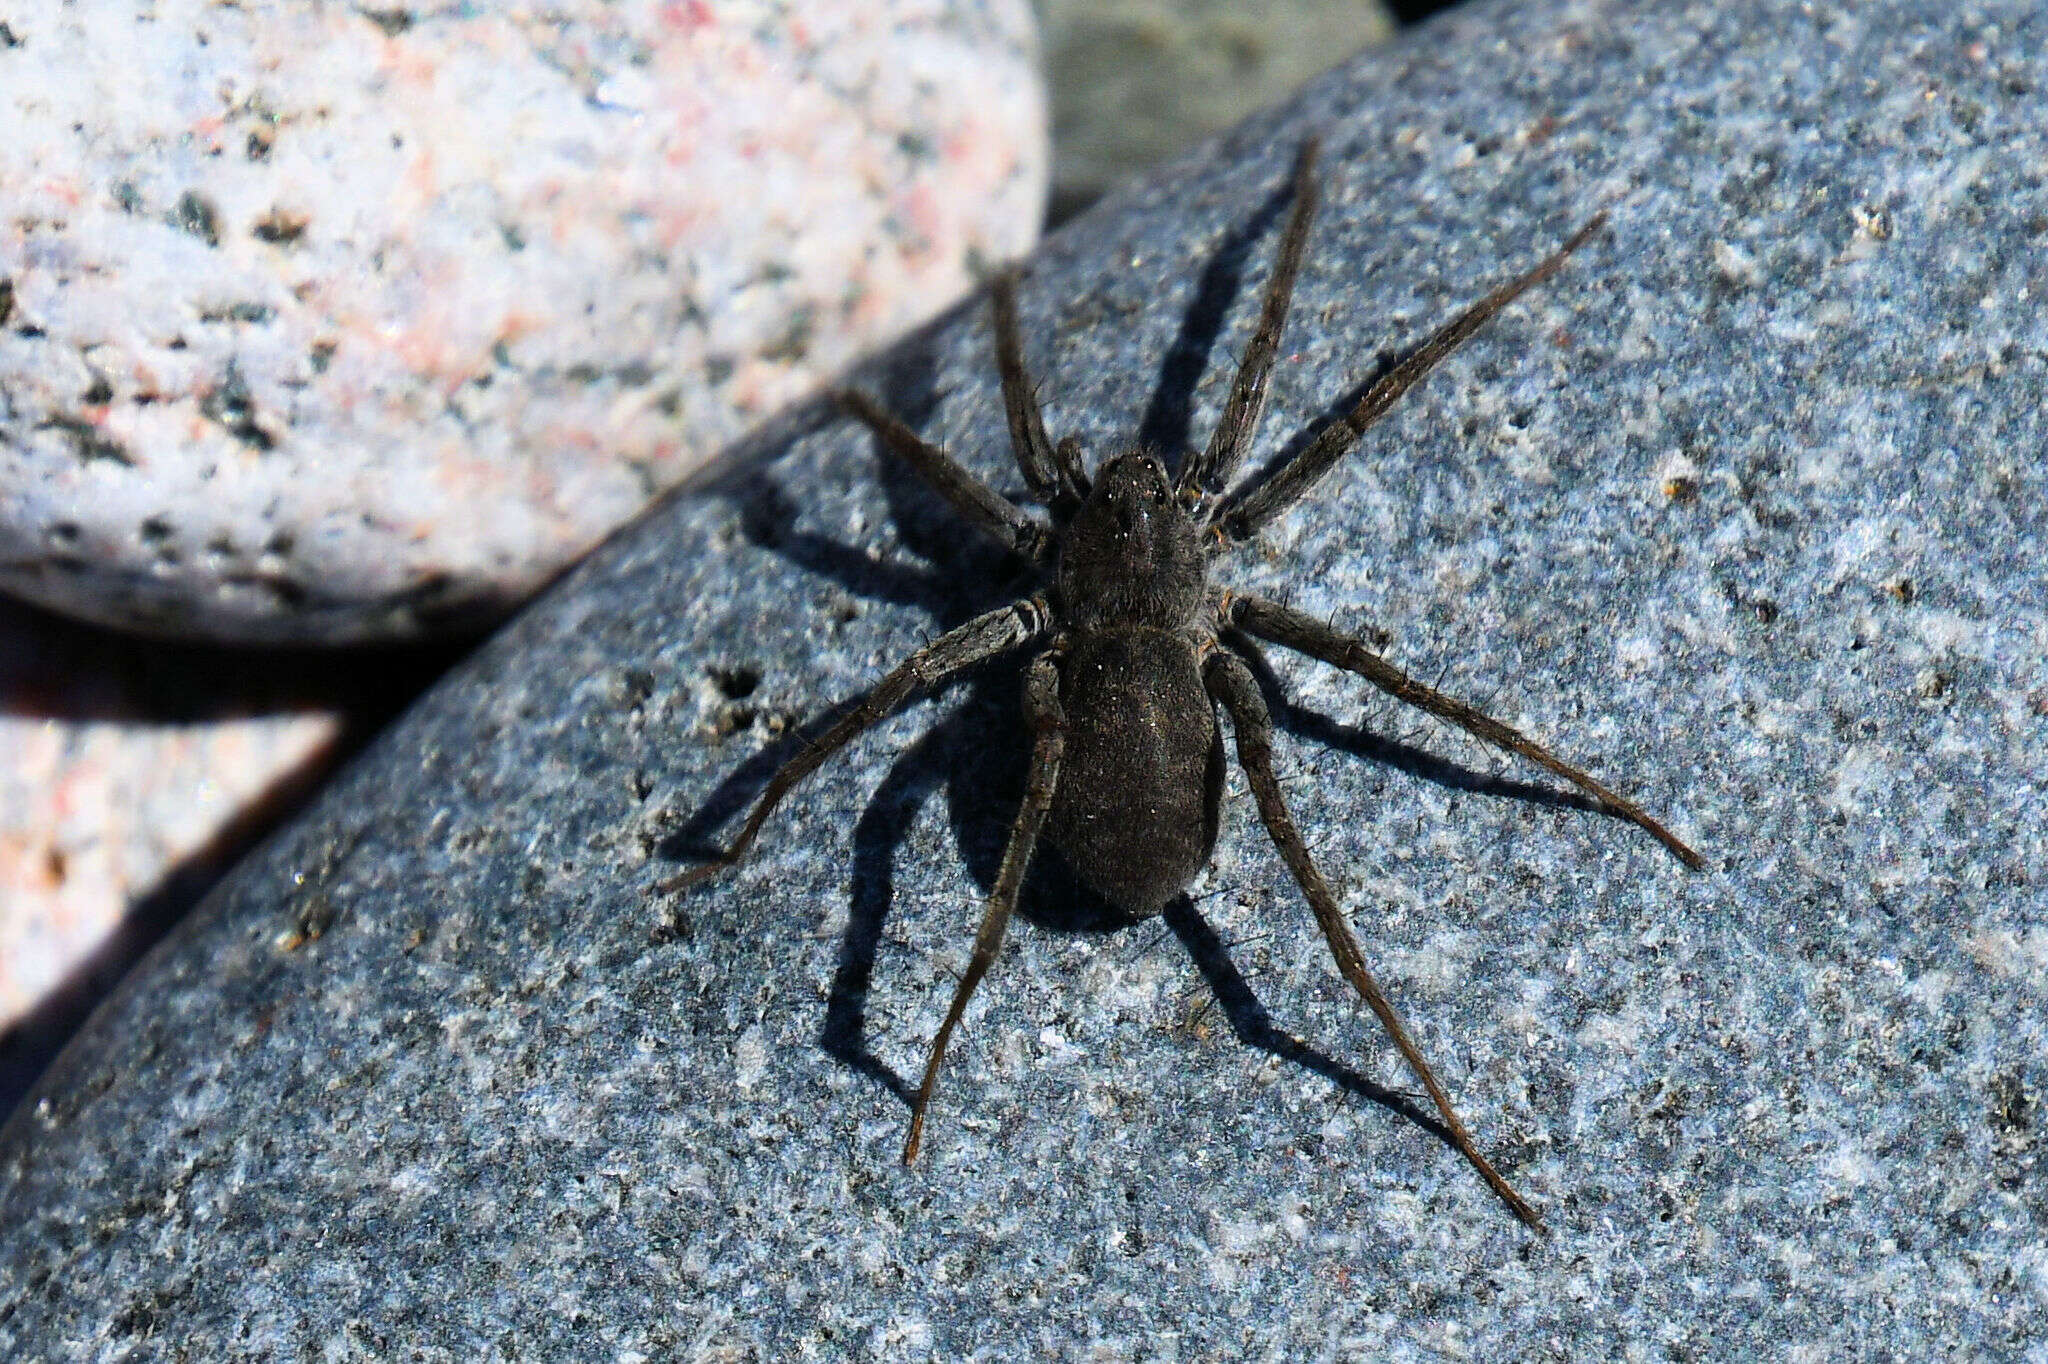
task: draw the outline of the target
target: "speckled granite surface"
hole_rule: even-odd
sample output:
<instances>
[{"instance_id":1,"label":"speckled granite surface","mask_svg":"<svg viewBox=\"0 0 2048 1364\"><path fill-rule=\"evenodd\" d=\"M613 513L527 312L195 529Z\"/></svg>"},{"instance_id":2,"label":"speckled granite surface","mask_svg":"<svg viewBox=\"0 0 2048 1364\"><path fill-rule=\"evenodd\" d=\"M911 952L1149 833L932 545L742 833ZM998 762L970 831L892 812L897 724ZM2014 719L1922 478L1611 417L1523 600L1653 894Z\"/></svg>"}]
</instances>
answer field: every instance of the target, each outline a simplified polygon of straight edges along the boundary
<instances>
[{"instance_id":1,"label":"speckled granite surface","mask_svg":"<svg viewBox=\"0 0 2048 1364\"><path fill-rule=\"evenodd\" d=\"M1547 1241L1517 1227L1440 1140L1370 1095L1408 1081L1327 964L1307 913L1232 784L1232 824L1191 908L1115 933L1080 928L1056 877L1042 884L956 1043L921 1166L898 1167L904 1101L965 953L1022 770L1006 673L889 722L794 798L750 867L685 902L681 937L652 944L649 886L732 818L791 729L948 624L1023 587L849 427L808 413L707 492L675 501L602 551L419 705L292 831L252 859L106 1010L0 1138L0 1353L12 1358L1298 1358L2040 1359L2048 1283L2043 1094L2048 1088L2048 706L2043 284L2048 23L2021 4L1976 8L1480 6L1447 16L1086 218L1049 245L1022 302L1053 426L1110 444L1205 434L1256 306L1296 139L1325 133L1328 203L1275 381L1264 459L1438 319L1608 203L1614 229L1442 371L1232 577L1386 638L1394 659L1540 733L1673 820L1714 863L1688 876L1633 830L1547 799L1533 779L1311 664L1273 660L1299 705L1280 753L1311 844L1478 1135L1555 1224ZM893 405L986 470L1005 468L984 317L960 312L869 375Z\"/></svg>"},{"instance_id":2,"label":"speckled granite surface","mask_svg":"<svg viewBox=\"0 0 2048 1364\"><path fill-rule=\"evenodd\" d=\"M564 1L543 7L80 1L13 11L0 47L0 586L55 610L175 638L318 643L437 636L489 623L731 440L869 350L964 294L984 268L1030 248L1042 215L1048 148L1032 21L1024 0Z\"/></svg>"},{"instance_id":3,"label":"speckled granite surface","mask_svg":"<svg viewBox=\"0 0 2048 1364\"><path fill-rule=\"evenodd\" d=\"M318 786L467 649L237 650L145 640L55 616L0 597L0 1114L10 1110L94 1008L230 867L307 800Z\"/></svg>"},{"instance_id":4,"label":"speckled granite surface","mask_svg":"<svg viewBox=\"0 0 2048 1364\"><path fill-rule=\"evenodd\" d=\"M128 647L0 598L0 898L0 1038L89 958L133 907L169 874L260 814L281 790L303 790L302 774L319 771L344 727L330 696L292 698L289 680L251 681L242 658L208 671L140 644ZM189 694L210 684L221 689L203 698ZM9 1091L0 1075L0 1103Z\"/></svg>"},{"instance_id":5,"label":"speckled granite surface","mask_svg":"<svg viewBox=\"0 0 2048 1364\"><path fill-rule=\"evenodd\" d=\"M0 590L156 634L328 640L473 632L698 461L860 352L959 295L981 264L1030 244L1043 200L1045 118L1024 6L813 0L791 5L564 4L538 11L87 1L8 10L0 63ZM49 1051L15 1032L103 990L137 923L190 903L191 871L247 840L363 709L347 687L271 686L263 659L165 666L164 654L0 603L0 1110ZM251 695L296 691L276 714L249 715ZM344 683L379 667L375 660L334 666Z\"/></svg>"}]
</instances>

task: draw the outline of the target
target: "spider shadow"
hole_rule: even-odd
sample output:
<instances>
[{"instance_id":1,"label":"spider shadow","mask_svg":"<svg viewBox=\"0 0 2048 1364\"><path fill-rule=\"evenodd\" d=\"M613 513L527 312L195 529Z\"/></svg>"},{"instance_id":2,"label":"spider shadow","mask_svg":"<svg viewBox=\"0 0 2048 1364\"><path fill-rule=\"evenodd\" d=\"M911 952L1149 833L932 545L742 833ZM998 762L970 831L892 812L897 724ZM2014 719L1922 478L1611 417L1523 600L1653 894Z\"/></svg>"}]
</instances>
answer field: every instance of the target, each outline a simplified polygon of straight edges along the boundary
<instances>
[{"instance_id":1,"label":"spider shadow","mask_svg":"<svg viewBox=\"0 0 2048 1364\"><path fill-rule=\"evenodd\" d=\"M1451 1133L1433 1113L1426 1112L1409 1095L1380 1085L1277 1026L1233 961L1220 935L1201 915L1190 897L1184 894L1169 902L1162 912L1163 921L1189 954L1239 1041L1324 1077L1337 1087L1376 1104L1404 1118L1456 1149Z\"/></svg>"},{"instance_id":2,"label":"spider shadow","mask_svg":"<svg viewBox=\"0 0 2048 1364\"><path fill-rule=\"evenodd\" d=\"M866 1013L886 921L894 901L896 857L921 806L942 787L948 794L953 836L982 895L959 906L959 945L971 940L1025 784L1027 756L1022 742L977 743L974 736L1000 730L1015 734L1021 687L1016 670L999 670L894 760L856 823L850 909L819 1040L826 1053L889 1090L908 1107L916 1085L879 1058L868 1042ZM1184 893L1169 903L1159 917L1187 951L1239 1041L1323 1076L1340 1088L1387 1108L1449 1143L1449 1131L1405 1094L1386 1088L1276 1026L1219 936ZM1117 908L1083 884L1055 850L1041 846L1020 893L1016 916L1040 930L1107 937L1149 921ZM933 999L928 1004L935 1017L947 1000Z\"/></svg>"},{"instance_id":3,"label":"spider shadow","mask_svg":"<svg viewBox=\"0 0 2048 1364\"><path fill-rule=\"evenodd\" d=\"M1254 247L1263 243L1280 214L1292 204L1293 187L1290 179L1281 183L1245 221L1226 230L1201 273L1175 338L1162 359L1153 393L1138 428L1138 445L1169 456L1192 451L1191 431L1195 392L1202 377L1212 369L1217 342L1242 290L1244 273Z\"/></svg>"},{"instance_id":4,"label":"spider shadow","mask_svg":"<svg viewBox=\"0 0 2048 1364\"><path fill-rule=\"evenodd\" d=\"M850 909L819 1040L826 1053L887 1089L909 1107L916 1085L881 1059L869 1044L865 1011L893 898L895 859L922 804L942 787L948 792L953 835L983 896L959 906L958 944L971 940L1026 780L1026 755L1022 742L976 743L973 736L1001 729L1015 733L1021 685L1015 670L1004 670L928 730L894 761L856 823ZM1170 902L1158 916L1186 950L1239 1041L1322 1076L1340 1089L1384 1107L1456 1148L1447 1129L1407 1094L1387 1088L1277 1026L1216 932L1184 893ZM1021 891L1015 916L1041 930L1109 936L1148 922L1109 903L1081 882L1056 851L1041 846ZM927 1005L935 1017L948 1001L933 998Z\"/></svg>"},{"instance_id":5,"label":"spider shadow","mask_svg":"<svg viewBox=\"0 0 2048 1364\"><path fill-rule=\"evenodd\" d=\"M788 433L831 424L834 413L820 400L778 428L783 433L771 442L750 442L725 471L701 485L702 493L727 500L739 514L741 531L749 543L775 553L805 573L833 583L858 600L910 608L932 623L933 637L1002 604L1030 594L1037 574L978 536L907 466L876 448L873 480L884 494L889 522L903 547L925 566L911 567L898 556L882 560L801 526L801 509L760 460L743 456L788 438ZM710 859L722 850L716 834L745 810L783 764L860 703L859 694L833 702L804 722L767 743L718 784L689 817L659 843L656 855L670 862ZM929 378L936 368L923 345L945 323L943 318L859 376L879 390L883 404L916 429L927 425L940 399ZM951 690L966 688L971 700L1002 667L978 669ZM1021 490L1007 486L1000 490L1021 503ZM996 725L996 731L1010 735L1018 724ZM1020 711L1015 703L1005 718L1013 721ZM1022 693L1011 687L1013 704Z\"/></svg>"},{"instance_id":6,"label":"spider shadow","mask_svg":"<svg viewBox=\"0 0 2048 1364\"><path fill-rule=\"evenodd\" d=\"M1614 813L1589 796L1542 783L1506 777L1498 771L1469 768L1404 740L1392 739L1365 726L1343 724L1291 700L1263 648L1239 631L1226 633L1227 645L1250 666L1277 728L1310 743L1372 761L1448 790L1511 799L1533 807L1597 814L1628 824L1626 817Z\"/></svg>"}]
</instances>

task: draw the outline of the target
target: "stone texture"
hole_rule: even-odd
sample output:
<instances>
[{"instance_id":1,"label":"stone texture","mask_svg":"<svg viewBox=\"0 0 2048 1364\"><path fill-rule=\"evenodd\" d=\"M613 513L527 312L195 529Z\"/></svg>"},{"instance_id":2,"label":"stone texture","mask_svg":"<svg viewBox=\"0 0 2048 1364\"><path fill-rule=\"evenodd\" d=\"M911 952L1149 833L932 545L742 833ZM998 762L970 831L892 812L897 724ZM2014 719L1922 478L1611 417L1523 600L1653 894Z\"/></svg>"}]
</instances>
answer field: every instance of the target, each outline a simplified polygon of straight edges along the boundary
<instances>
[{"instance_id":1,"label":"stone texture","mask_svg":"<svg viewBox=\"0 0 2048 1364\"><path fill-rule=\"evenodd\" d=\"M1395 28L1391 16L1377 0L1037 0L1053 114L1052 203L1056 219L1079 210L1113 186L1273 102L1358 49L1388 40Z\"/></svg>"},{"instance_id":2,"label":"stone texture","mask_svg":"<svg viewBox=\"0 0 2048 1364\"><path fill-rule=\"evenodd\" d=\"M494 618L750 425L966 290L978 272L1034 241L1045 195L1046 120L1025 0L814 0L794 5L575 1L539 9L88 0L13 14L0 48L0 389L0 588L87 619L179 637L313 643L431 635Z\"/></svg>"},{"instance_id":3,"label":"stone texture","mask_svg":"<svg viewBox=\"0 0 2048 1364\"><path fill-rule=\"evenodd\" d=\"M10 1358L1504 1358L2041 1359L2048 1276L2043 1094L2048 1088L2048 631L2044 261L2048 26L2030 6L1573 5L1480 5L1448 15L1081 220L1046 248L1022 301L1051 422L1101 452L1140 435L1169 448L1205 435L1255 311L1298 139L1324 134L1328 193L1257 459L1267 461L1436 322L1607 204L1613 229L1436 375L1229 577L1385 638L1396 661L1533 729L1672 820L1714 864L1689 876L1636 832L1547 796L1543 783L1319 667L1272 660L1296 702L1281 756L1308 839L1482 1142L1550 1215L1551 1238L1524 1233L1437 1138L1370 1094L1410 1083L1338 978L1234 779L1231 826L1191 906L1120 932L1080 924L1056 876L1043 880L956 1042L920 1167L898 1166L904 1102L965 955L1022 769L1008 671L889 721L799 792L746 868L685 901L679 937L652 943L652 884L722 831L808 718L944 627L1027 587L849 427L811 408L598 553L388 732L297 827L251 859L107 1008L0 1135L0 1353ZM983 316L960 311L866 375L914 424L1012 488Z\"/></svg>"},{"instance_id":4,"label":"stone texture","mask_svg":"<svg viewBox=\"0 0 2048 1364\"><path fill-rule=\"evenodd\" d=\"M12 761L0 779L0 1032L31 1009L114 929L132 904L157 886L166 873L209 846L222 830L262 810L267 794L319 760L341 730L340 717L332 712L247 717L201 724L154 723L136 714L75 723L0 713L0 748Z\"/></svg>"},{"instance_id":5,"label":"stone texture","mask_svg":"<svg viewBox=\"0 0 2048 1364\"><path fill-rule=\"evenodd\" d=\"M103 649L69 650L64 624L0 601L0 751L8 760L0 770L0 1033L33 1007L110 933L130 905L288 778L317 759L338 737L341 719L332 711L282 711L268 715L194 714L188 696L169 714L150 704L151 680L141 667L124 668Z\"/></svg>"},{"instance_id":6,"label":"stone texture","mask_svg":"<svg viewBox=\"0 0 2048 1364\"><path fill-rule=\"evenodd\" d=\"M9 1110L86 1014L234 861L333 772L341 756L394 716L400 704L455 658L452 650L361 650L339 658L325 651L239 651L136 639L0 599L0 1110Z\"/></svg>"}]
</instances>

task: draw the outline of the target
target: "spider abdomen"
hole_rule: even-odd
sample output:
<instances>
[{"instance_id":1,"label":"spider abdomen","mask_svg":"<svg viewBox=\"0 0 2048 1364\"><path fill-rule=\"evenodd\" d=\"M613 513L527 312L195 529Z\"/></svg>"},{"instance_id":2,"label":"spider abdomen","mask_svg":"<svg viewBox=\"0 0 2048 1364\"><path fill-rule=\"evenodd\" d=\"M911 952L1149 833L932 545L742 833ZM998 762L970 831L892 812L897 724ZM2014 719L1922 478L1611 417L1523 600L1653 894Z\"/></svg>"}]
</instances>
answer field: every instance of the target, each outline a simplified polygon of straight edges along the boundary
<instances>
[{"instance_id":1,"label":"spider abdomen","mask_svg":"<svg viewBox=\"0 0 2048 1364\"><path fill-rule=\"evenodd\" d=\"M1220 735L1194 644L1185 635L1141 626L1076 632L1061 659L1061 699L1066 718L1064 755L1045 833L1081 880L1117 906L1134 915L1150 915L1188 885L1209 859L1216 839L1224 763Z\"/></svg>"}]
</instances>

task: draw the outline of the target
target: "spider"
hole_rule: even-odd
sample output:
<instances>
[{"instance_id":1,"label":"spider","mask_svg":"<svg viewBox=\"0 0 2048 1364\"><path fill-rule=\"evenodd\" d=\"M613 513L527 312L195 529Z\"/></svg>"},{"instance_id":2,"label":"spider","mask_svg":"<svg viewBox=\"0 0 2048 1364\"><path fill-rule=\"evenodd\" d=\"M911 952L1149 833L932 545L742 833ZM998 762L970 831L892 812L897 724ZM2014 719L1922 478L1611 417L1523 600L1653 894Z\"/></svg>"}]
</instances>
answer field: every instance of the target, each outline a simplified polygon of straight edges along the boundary
<instances>
[{"instance_id":1,"label":"spider","mask_svg":"<svg viewBox=\"0 0 2048 1364\"><path fill-rule=\"evenodd\" d=\"M1158 913L1209 862L1218 833L1225 760L1217 707L1229 714L1235 747L1265 827L1312 909L1337 964L1431 1096L1453 1145L1522 1222L1541 1230L1541 1217L1477 1149L1440 1082L1368 968L1361 948L1288 809L1271 757L1272 722L1253 673L1231 642L1254 636L1357 674L1382 691L1546 769L1653 836L1691 869L1701 856L1642 809L1499 720L1414 679L1361 643L1303 612L1211 582L1211 568L1311 490L1398 398L1509 303L1556 272L1606 221L1600 212L1552 254L1443 325L1289 461L1250 487L1229 491L1257 426L1318 199L1315 139L1303 144L1292 172L1292 205L1260 317L1211 440L1172 474L1150 451L1124 450L1087 472L1078 439L1050 442L1023 359L1012 273L992 284L994 339L1007 422L1020 474L1052 524L1031 517L858 390L840 391L838 402L969 521L1042 572L1043 590L950 630L900 663L824 734L777 770L726 851L661 883L662 895L693 886L741 860L787 792L850 741L914 696L941 686L971 667L1036 644L1024 676L1023 713L1032 741L1027 782L966 969L935 1039L914 1101L902 1161L914 1162L943 1056L970 997L996 958L1041 835L1087 885L1134 919Z\"/></svg>"}]
</instances>

